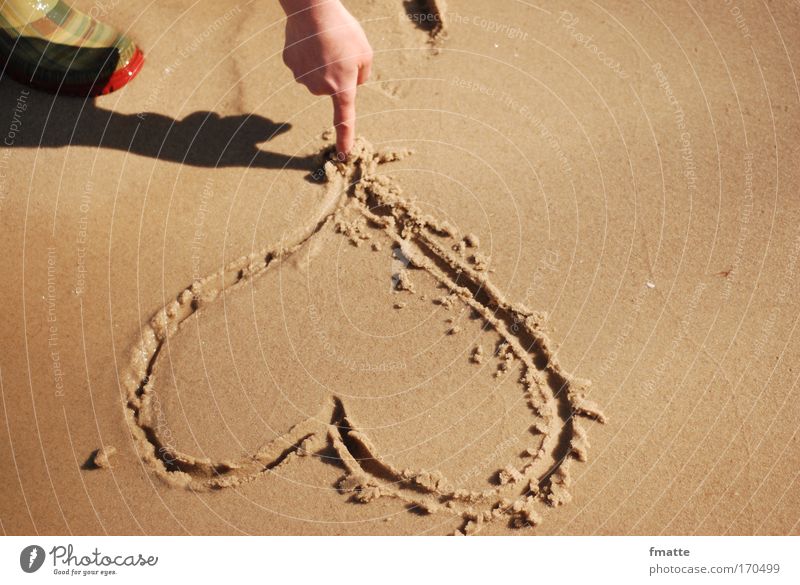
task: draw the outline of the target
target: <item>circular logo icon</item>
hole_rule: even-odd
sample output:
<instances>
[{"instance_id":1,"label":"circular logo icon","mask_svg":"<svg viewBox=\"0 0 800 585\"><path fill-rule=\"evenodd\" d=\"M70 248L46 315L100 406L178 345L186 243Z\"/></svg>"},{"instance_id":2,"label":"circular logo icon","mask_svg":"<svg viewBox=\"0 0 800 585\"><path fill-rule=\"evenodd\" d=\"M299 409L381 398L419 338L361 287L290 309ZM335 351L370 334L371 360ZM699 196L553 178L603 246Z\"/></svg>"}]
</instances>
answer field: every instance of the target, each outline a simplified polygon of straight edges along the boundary
<instances>
[{"instance_id":1,"label":"circular logo icon","mask_svg":"<svg viewBox=\"0 0 800 585\"><path fill-rule=\"evenodd\" d=\"M20 565L22 570L27 573L32 573L38 570L44 562L46 556L43 547L36 545L29 545L22 550L20 554Z\"/></svg>"}]
</instances>

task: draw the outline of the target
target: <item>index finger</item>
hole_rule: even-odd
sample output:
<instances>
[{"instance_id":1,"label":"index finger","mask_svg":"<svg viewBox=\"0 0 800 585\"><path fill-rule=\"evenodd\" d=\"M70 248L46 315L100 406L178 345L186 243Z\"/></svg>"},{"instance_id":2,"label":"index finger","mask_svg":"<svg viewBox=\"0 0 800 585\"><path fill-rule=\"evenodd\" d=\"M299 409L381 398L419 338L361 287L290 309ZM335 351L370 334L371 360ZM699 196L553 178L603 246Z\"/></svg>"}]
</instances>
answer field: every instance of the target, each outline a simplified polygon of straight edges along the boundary
<instances>
[{"instance_id":1,"label":"index finger","mask_svg":"<svg viewBox=\"0 0 800 585\"><path fill-rule=\"evenodd\" d=\"M337 137L336 145L337 147L337 153L340 157L348 155L353 146L355 135L355 128L356 110L355 105L356 99L356 88L352 87L333 94L332 96L334 111L334 125L336 129Z\"/></svg>"}]
</instances>

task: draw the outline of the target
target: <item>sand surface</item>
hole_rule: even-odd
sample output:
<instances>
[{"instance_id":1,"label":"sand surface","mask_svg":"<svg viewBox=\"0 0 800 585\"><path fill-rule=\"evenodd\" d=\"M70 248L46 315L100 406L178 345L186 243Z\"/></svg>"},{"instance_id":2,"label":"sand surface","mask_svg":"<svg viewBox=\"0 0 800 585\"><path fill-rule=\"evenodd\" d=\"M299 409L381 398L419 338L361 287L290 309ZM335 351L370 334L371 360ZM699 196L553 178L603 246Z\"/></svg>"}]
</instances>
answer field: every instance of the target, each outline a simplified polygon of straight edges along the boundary
<instances>
[{"instance_id":1,"label":"sand surface","mask_svg":"<svg viewBox=\"0 0 800 585\"><path fill-rule=\"evenodd\" d=\"M348 165L326 163L331 105L294 83L281 61L282 16L276 2L169 2L146 4L78 1L74 4L130 31L147 53L147 67L125 90L93 101L55 99L2 78L0 177L1 267L0 392L2 413L0 526L5 534L796 534L800 533L799 339L800 207L798 180L800 8L791 2L594 3L448 2L431 11L401 0L354 0L346 4L361 21L376 52L373 79L359 91L359 142Z\"/></svg>"}]
</instances>

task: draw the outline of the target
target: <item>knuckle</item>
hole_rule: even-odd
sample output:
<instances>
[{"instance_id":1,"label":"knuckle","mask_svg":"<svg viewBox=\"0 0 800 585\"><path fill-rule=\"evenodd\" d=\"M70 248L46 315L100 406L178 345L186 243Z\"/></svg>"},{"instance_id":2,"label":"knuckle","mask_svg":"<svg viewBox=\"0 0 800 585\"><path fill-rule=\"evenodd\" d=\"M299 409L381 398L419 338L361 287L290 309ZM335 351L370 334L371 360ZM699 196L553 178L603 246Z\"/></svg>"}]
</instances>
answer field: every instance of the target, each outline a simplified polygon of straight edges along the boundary
<instances>
[{"instance_id":1,"label":"knuckle","mask_svg":"<svg viewBox=\"0 0 800 585\"><path fill-rule=\"evenodd\" d=\"M321 81L331 94L336 93L341 90L337 75L326 74L322 77Z\"/></svg>"}]
</instances>

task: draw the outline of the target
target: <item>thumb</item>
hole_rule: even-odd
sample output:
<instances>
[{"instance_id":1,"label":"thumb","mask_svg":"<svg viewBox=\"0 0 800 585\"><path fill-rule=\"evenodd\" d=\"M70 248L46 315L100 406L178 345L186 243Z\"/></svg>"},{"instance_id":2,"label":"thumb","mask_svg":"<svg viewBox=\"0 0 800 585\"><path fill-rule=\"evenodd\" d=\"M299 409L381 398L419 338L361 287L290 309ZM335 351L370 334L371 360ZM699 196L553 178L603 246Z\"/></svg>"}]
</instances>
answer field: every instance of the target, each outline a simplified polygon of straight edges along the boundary
<instances>
[{"instance_id":1,"label":"thumb","mask_svg":"<svg viewBox=\"0 0 800 585\"><path fill-rule=\"evenodd\" d=\"M356 98L356 90L354 86L336 93L332 95L334 114L334 125L336 129L337 137L336 143L337 151L337 155L341 158L349 153L354 145L356 112L355 106Z\"/></svg>"}]
</instances>

